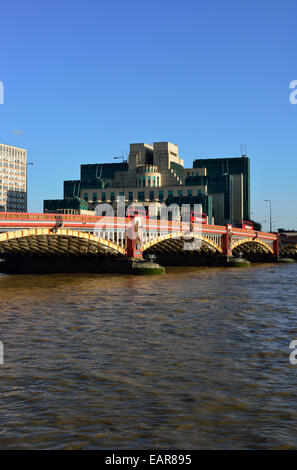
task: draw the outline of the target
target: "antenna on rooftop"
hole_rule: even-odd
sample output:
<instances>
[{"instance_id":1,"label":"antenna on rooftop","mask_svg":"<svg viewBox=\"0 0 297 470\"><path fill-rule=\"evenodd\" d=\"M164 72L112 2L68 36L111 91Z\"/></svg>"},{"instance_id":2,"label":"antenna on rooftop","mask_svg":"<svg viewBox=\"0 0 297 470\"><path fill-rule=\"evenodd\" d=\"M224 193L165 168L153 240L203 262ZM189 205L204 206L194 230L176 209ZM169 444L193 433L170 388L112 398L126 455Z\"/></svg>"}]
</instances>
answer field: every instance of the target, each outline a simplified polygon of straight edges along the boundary
<instances>
[{"instance_id":1,"label":"antenna on rooftop","mask_svg":"<svg viewBox=\"0 0 297 470\"><path fill-rule=\"evenodd\" d=\"M246 157L247 155L247 148L246 144L241 144L241 155L242 157Z\"/></svg>"}]
</instances>

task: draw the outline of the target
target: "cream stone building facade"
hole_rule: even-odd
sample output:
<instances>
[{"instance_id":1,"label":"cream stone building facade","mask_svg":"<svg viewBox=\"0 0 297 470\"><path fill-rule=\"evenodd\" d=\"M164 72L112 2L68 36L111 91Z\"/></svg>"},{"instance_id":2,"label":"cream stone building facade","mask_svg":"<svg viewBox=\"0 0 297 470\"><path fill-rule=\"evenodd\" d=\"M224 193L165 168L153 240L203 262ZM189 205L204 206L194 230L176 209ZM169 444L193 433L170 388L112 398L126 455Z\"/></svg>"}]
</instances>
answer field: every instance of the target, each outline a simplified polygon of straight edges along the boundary
<instances>
[{"instance_id":1,"label":"cream stone building facade","mask_svg":"<svg viewBox=\"0 0 297 470\"><path fill-rule=\"evenodd\" d=\"M27 151L24 149L3 144L0 143L0 211L11 212L23 212L27 211Z\"/></svg>"},{"instance_id":2,"label":"cream stone building facade","mask_svg":"<svg viewBox=\"0 0 297 470\"><path fill-rule=\"evenodd\" d=\"M105 202L112 203L120 195L125 196L125 202L139 202L144 203L157 202L161 203L171 197L192 196L207 192L207 186L203 185L188 187L184 187L184 176L187 170L184 169L184 161L179 157L178 146L169 142L157 142L152 145L144 143L136 143L130 144L129 160L127 168L123 171L116 171L110 185L103 184L104 187L90 188L81 181L80 188L80 197L90 202ZM194 170L198 174L204 174L203 170Z\"/></svg>"}]
</instances>

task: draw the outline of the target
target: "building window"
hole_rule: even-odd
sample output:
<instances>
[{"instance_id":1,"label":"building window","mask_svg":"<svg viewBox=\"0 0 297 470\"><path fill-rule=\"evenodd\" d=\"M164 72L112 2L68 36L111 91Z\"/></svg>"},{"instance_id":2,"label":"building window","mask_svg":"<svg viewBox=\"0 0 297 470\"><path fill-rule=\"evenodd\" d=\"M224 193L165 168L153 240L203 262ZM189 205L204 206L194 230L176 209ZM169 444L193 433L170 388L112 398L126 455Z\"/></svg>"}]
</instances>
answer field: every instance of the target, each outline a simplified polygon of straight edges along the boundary
<instances>
[{"instance_id":1,"label":"building window","mask_svg":"<svg viewBox=\"0 0 297 470\"><path fill-rule=\"evenodd\" d=\"M115 200L115 194L116 193L112 192L110 194L110 200L113 201Z\"/></svg>"},{"instance_id":2,"label":"building window","mask_svg":"<svg viewBox=\"0 0 297 470\"><path fill-rule=\"evenodd\" d=\"M133 201L133 192L129 192L129 201Z\"/></svg>"},{"instance_id":3,"label":"building window","mask_svg":"<svg viewBox=\"0 0 297 470\"><path fill-rule=\"evenodd\" d=\"M88 201L88 193L84 193L84 200L87 201Z\"/></svg>"},{"instance_id":4,"label":"building window","mask_svg":"<svg viewBox=\"0 0 297 470\"><path fill-rule=\"evenodd\" d=\"M153 176L153 187L155 187L155 176Z\"/></svg>"},{"instance_id":5,"label":"building window","mask_svg":"<svg viewBox=\"0 0 297 470\"><path fill-rule=\"evenodd\" d=\"M183 191L182 190L178 190L178 196L183 196Z\"/></svg>"},{"instance_id":6,"label":"building window","mask_svg":"<svg viewBox=\"0 0 297 470\"><path fill-rule=\"evenodd\" d=\"M149 174L148 179L148 185L150 188L151 184L151 177Z\"/></svg>"},{"instance_id":7,"label":"building window","mask_svg":"<svg viewBox=\"0 0 297 470\"><path fill-rule=\"evenodd\" d=\"M143 202L144 200L144 192L138 192L138 201Z\"/></svg>"},{"instance_id":8,"label":"building window","mask_svg":"<svg viewBox=\"0 0 297 470\"><path fill-rule=\"evenodd\" d=\"M157 185L159 188L159 176L157 176Z\"/></svg>"},{"instance_id":9,"label":"building window","mask_svg":"<svg viewBox=\"0 0 297 470\"><path fill-rule=\"evenodd\" d=\"M149 191L149 199L150 201L154 201L154 191Z\"/></svg>"},{"instance_id":10,"label":"building window","mask_svg":"<svg viewBox=\"0 0 297 470\"><path fill-rule=\"evenodd\" d=\"M142 179L140 175L138 181L138 186L141 187L141 183Z\"/></svg>"},{"instance_id":11,"label":"building window","mask_svg":"<svg viewBox=\"0 0 297 470\"><path fill-rule=\"evenodd\" d=\"M159 191L159 201L162 202L164 198L164 194L163 191Z\"/></svg>"},{"instance_id":12,"label":"building window","mask_svg":"<svg viewBox=\"0 0 297 470\"><path fill-rule=\"evenodd\" d=\"M143 187L145 187L145 175L143 175Z\"/></svg>"},{"instance_id":13,"label":"building window","mask_svg":"<svg viewBox=\"0 0 297 470\"><path fill-rule=\"evenodd\" d=\"M101 198L102 202L105 202L106 200L106 194L107 193L103 192Z\"/></svg>"},{"instance_id":14,"label":"building window","mask_svg":"<svg viewBox=\"0 0 297 470\"><path fill-rule=\"evenodd\" d=\"M192 196L192 190L188 190L188 196Z\"/></svg>"},{"instance_id":15,"label":"building window","mask_svg":"<svg viewBox=\"0 0 297 470\"><path fill-rule=\"evenodd\" d=\"M93 198L93 202L96 202L97 200L97 193L93 193L92 200Z\"/></svg>"},{"instance_id":16,"label":"building window","mask_svg":"<svg viewBox=\"0 0 297 470\"><path fill-rule=\"evenodd\" d=\"M173 191L171 190L168 191L168 195L169 199L171 197L173 197Z\"/></svg>"}]
</instances>

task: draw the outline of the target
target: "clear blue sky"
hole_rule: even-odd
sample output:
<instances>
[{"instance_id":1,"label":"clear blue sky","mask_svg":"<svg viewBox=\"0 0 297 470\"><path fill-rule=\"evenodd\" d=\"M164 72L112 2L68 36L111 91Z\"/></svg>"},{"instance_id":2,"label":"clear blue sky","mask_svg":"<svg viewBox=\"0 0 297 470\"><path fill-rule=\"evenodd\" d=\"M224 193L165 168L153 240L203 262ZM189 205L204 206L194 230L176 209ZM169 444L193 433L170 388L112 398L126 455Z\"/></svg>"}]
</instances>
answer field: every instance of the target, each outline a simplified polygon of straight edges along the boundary
<instances>
[{"instance_id":1,"label":"clear blue sky","mask_svg":"<svg viewBox=\"0 0 297 470\"><path fill-rule=\"evenodd\" d=\"M273 199L273 219L277 227L297 227L297 106L289 103L290 82L297 79L297 0L228 1L168 0L133 1L68 0L58 1L17 0L1 4L0 55L0 79L5 85L5 103L0 106L0 142L27 148L29 160L37 163L29 168L29 211L42 211L42 199L61 198L63 193L63 179L79 178L80 163L110 162L114 156L128 150L131 142L170 141L177 144L186 166L191 166L194 158L239 156L241 143L246 144L251 161L251 184L252 217L260 221L268 219L268 207L263 199Z\"/></svg>"}]
</instances>

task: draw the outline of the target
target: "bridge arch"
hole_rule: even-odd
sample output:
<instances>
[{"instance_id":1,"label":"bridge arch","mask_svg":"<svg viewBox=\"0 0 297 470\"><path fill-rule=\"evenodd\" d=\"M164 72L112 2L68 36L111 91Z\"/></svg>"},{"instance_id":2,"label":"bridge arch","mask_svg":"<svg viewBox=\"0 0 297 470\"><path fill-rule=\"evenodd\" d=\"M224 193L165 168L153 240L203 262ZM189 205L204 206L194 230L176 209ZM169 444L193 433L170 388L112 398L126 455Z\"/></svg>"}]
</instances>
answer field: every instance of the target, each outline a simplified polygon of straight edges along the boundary
<instances>
[{"instance_id":1,"label":"bridge arch","mask_svg":"<svg viewBox=\"0 0 297 470\"><path fill-rule=\"evenodd\" d=\"M281 245L281 249L297 249L297 243L286 243L288 244L283 244Z\"/></svg>"},{"instance_id":2,"label":"bridge arch","mask_svg":"<svg viewBox=\"0 0 297 470\"><path fill-rule=\"evenodd\" d=\"M286 244L282 244L280 247L280 255L283 256L297 258L297 243L288 243Z\"/></svg>"},{"instance_id":3,"label":"bridge arch","mask_svg":"<svg viewBox=\"0 0 297 470\"><path fill-rule=\"evenodd\" d=\"M243 247L250 248L262 249L260 250L270 254L274 254L273 247L268 244L262 240L258 238L257 239L250 237L248 238L244 238L239 240L234 243L233 243L231 247L232 251L240 247L245 248Z\"/></svg>"},{"instance_id":4,"label":"bridge arch","mask_svg":"<svg viewBox=\"0 0 297 470\"><path fill-rule=\"evenodd\" d=\"M99 255L125 255L125 249L113 242L96 236L90 233L66 229L39 228L37 229L27 229L8 232L0 234L0 253L6 253L12 255L84 255L88 254Z\"/></svg>"},{"instance_id":5,"label":"bridge arch","mask_svg":"<svg viewBox=\"0 0 297 470\"><path fill-rule=\"evenodd\" d=\"M222 253L222 248L216 243L212 240L202 235L192 232L190 235L183 232L176 232L174 233L167 233L146 242L142 245L143 252L154 248L161 247L162 244L165 250L168 248L173 247L174 243L179 242L188 242L189 244L191 238L199 241L203 242L204 246L209 248L213 252ZM184 249L180 248L179 250L181 254Z\"/></svg>"}]
</instances>

